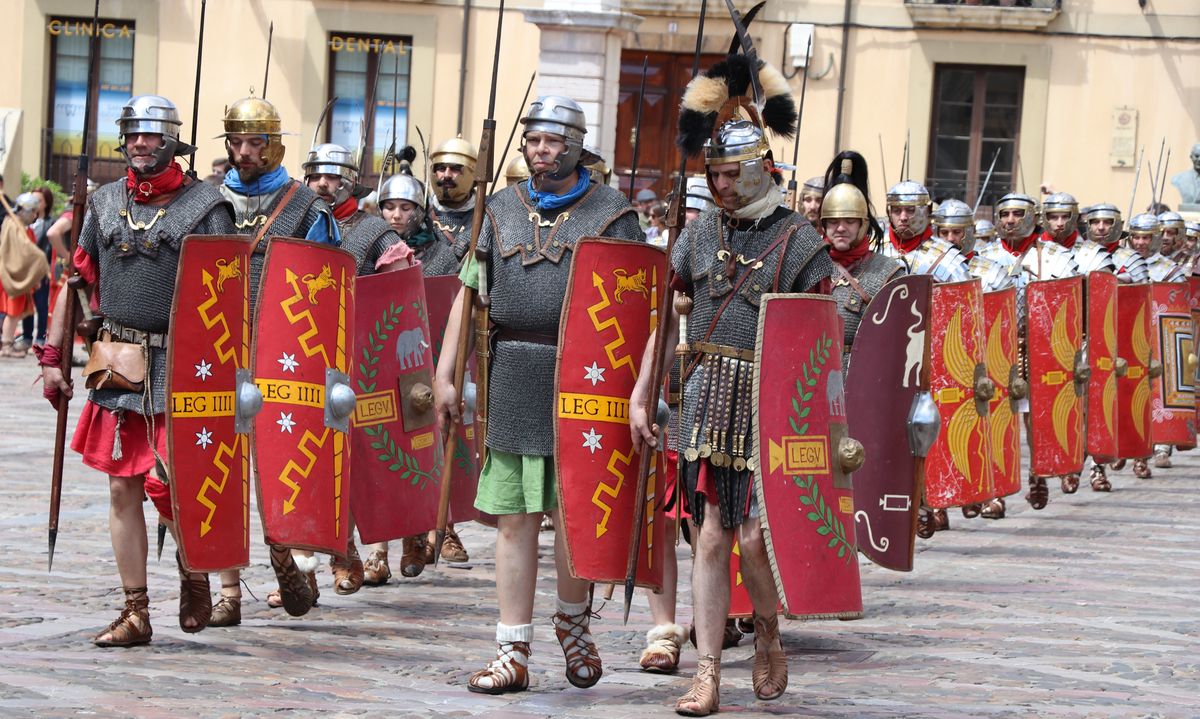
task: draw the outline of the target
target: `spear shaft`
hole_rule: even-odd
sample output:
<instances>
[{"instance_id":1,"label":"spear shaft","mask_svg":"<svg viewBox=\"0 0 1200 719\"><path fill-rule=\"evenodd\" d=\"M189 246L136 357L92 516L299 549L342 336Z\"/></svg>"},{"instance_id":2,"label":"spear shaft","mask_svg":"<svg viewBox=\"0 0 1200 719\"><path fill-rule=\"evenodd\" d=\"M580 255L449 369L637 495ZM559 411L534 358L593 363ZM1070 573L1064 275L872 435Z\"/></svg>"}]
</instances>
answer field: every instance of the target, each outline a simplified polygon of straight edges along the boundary
<instances>
[{"instance_id":1,"label":"spear shaft","mask_svg":"<svg viewBox=\"0 0 1200 719\"><path fill-rule=\"evenodd\" d=\"M637 111L634 130L630 180L627 194L628 200L632 202L635 194L641 135L640 131L642 123L645 86L648 67L648 55L644 56L637 102Z\"/></svg>"}]
</instances>

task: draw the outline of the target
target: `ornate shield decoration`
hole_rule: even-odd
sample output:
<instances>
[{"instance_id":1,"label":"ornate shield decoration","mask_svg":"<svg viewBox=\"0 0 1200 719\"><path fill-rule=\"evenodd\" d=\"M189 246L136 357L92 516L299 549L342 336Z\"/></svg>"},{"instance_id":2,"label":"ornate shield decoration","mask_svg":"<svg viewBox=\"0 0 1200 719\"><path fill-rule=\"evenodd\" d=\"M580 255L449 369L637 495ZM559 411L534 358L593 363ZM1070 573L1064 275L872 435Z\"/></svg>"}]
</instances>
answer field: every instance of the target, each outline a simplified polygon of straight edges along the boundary
<instances>
[{"instance_id":1,"label":"ornate shield decoration","mask_svg":"<svg viewBox=\"0 0 1200 719\"><path fill-rule=\"evenodd\" d=\"M166 420L171 501L178 529L179 551L184 565L193 571L208 572L247 566L249 557L249 437L245 429L238 433L237 420L239 373L243 382L248 380L249 344L248 268L250 245L244 236L192 236L186 237L180 251L167 354L167 396L169 404Z\"/></svg>"},{"instance_id":2,"label":"ornate shield decoration","mask_svg":"<svg viewBox=\"0 0 1200 719\"><path fill-rule=\"evenodd\" d=\"M289 237L271 239L262 275L253 348L254 376L263 396L263 409L255 419L254 440L260 511L267 542L344 556L348 537L350 460L349 421L353 406L329 412L343 403L350 388L348 375L353 347L355 261L350 252Z\"/></svg>"},{"instance_id":3,"label":"ornate shield decoration","mask_svg":"<svg viewBox=\"0 0 1200 719\"><path fill-rule=\"evenodd\" d=\"M1016 302L1016 287L983 294L983 305L985 328L985 360L988 376L997 389L990 402L989 437L994 497L1004 497L1021 491L1020 450L1020 419L1016 401L1024 396L1027 386L1019 377Z\"/></svg>"},{"instance_id":4,"label":"ornate shield decoration","mask_svg":"<svg viewBox=\"0 0 1200 719\"><path fill-rule=\"evenodd\" d=\"M1153 282L1152 287L1152 329L1158 337L1151 344L1154 359L1161 363L1162 373L1153 382L1151 435L1154 442L1189 448L1196 446L1195 392L1194 387L1195 366L1189 285L1185 282Z\"/></svg>"},{"instance_id":5,"label":"ornate shield decoration","mask_svg":"<svg viewBox=\"0 0 1200 719\"><path fill-rule=\"evenodd\" d=\"M351 424L352 476L350 506L363 543L385 541L427 532L436 526L441 470L441 440L433 407L433 363L423 278L420 266L358 278L356 284L354 356L352 384L358 398Z\"/></svg>"},{"instance_id":6,"label":"ornate shield decoration","mask_svg":"<svg viewBox=\"0 0 1200 719\"><path fill-rule=\"evenodd\" d=\"M1119 457L1128 459L1149 457L1152 453L1152 443L1150 431L1151 388L1149 375L1151 359L1151 311L1150 302L1151 288L1149 284L1120 284L1117 289L1117 333L1118 363L1123 360L1127 367L1124 376L1117 375L1117 436Z\"/></svg>"},{"instance_id":7,"label":"ornate shield decoration","mask_svg":"<svg viewBox=\"0 0 1200 719\"><path fill-rule=\"evenodd\" d=\"M925 469L924 501L930 507L943 508L983 502L995 496L991 474L989 407L995 389L983 363L985 345L981 286L977 279L962 282L934 284L931 294L930 390L940 414L941 429L926 458Z\"/></svg>"},{"instance_id":8,"label":"ornate shield decoration","mask_svg":"<svg viewBox=\"0 0 1200 719\"><path fill-rule=\"evenodd\" d=\"M786 615L791 618L857 618L863 614L854 522L854 500L850 474L862 460L861 450L848 436L844 382L841 368L842 332L834 301L826 296L765 294L760 305L755 357L754 404L756 408L754 461L758 464L754 479L766 549Z\"/></svg>"},{"instance_id":9,"label":"ornate shield decoration","mask_svg":"<svg viewBox=\"0 0 1200 719\"><path fill-rule=\"evenodd\" d=\"M1037 476L1052 477L1082 471L1084 456L1084 398L1087 390L1088 374L1082 334L1082 276L1032 282L1026 288L1028 376L1030 396L1031 472Z\"/></svg>"},{"instance_id":10,"label":"ornate shield decoration","mask_svg":"<svg viewBox=\"0 0 1200 719\"><path fill-rule=\"evenodd\" d=\"M474 508L479 472L478 452L484 441L483 437L477 436L473 407L468 404L462 423L458 427L458 436L455 446L451 479L450 521L454 523L481 519L481 513ZM425 293L428 304L428 318L433 356L433 366L437 364L452 306L462 285L456 276L430 276L424 278ZM473 387L472 378L476 376L474 354L468 360L465 383Z\"/></svg>"},{"instance_id":11,"label":"ornate shield decoration","mask_svg":"<svg viewBox=\"0 0 1200 719\"><path fill-rule=\"evenodd\" d=\"M1088 383L1087 406L1087 454L1100 461L1110 461L1118 457L1116 411L1118 375L1125 373L1125 363L1117 361L1117 294L1118 280L1114 274L1098 271L1088 274L1085 287L1087 302L1086 310L1088 358L1091 375Z\"/></svg>"},{"instance_id":12,"label":"ornate shield decoration","mask_svg":"<svg viewBox=\"0 0 1200 719\"><path fill-rule=\"evenodd\" d=\"M1200 332L1200 276L1196 275L1191 275L1188 279L1190 294L1190 304L1193 323L1193 347L1195 352L1196 342L1196 338ZM1200 363L1198 363L1197 371L1193 373L1193 389L1200 383ZM1196 402L1198 427L1200 425L1200 393L1197 393Z\"/></svg>"},{"instance_id":13,"label":"ornate shield decoration","mask_svg":"<svg viewBox=\"0 0 1200 719\"><path fill-rule=\"evenodd\" d=\"M556 372L556 466L559 501L572 575L597 582L624 582L632 537L639 463L630 438L628 400L636 380L642 354L656 319L656 310L665 277L666 257L661 250L649 245L599 238L585 238L576 245L561 319ZM662 583L662 558L667 542L663 512L662 471L660 458L649 477L636 577L637 584L659 590Z\"/></svg>"},{"instance_id":14,"label":"ornate shield decoration","mask_svg":"<svg viewBox=\"0 0 1200 719\"><path fill-rule=\"evenodd\" d=\"M928 275L908 275L888 283L866 309L856 335L850 357L846 387L846 413L851 434L861 442L869 461L854 473L854 525L859 550L878 565L898 571L912 571L917 513L920 502L923 456L915 456L908 439L909 414L920 394L928 395L928 321L932 278Z\"/></svg>"}]
</instances>

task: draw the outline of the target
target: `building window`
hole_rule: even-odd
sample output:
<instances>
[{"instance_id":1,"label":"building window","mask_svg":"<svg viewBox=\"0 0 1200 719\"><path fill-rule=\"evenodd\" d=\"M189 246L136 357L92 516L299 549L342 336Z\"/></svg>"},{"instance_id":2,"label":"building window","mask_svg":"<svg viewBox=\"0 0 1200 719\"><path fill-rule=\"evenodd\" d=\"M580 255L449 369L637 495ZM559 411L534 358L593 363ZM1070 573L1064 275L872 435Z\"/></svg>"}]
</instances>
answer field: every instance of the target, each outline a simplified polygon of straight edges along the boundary
<instances>
[{"instance_id":1,"label":"building window","mask_svg":"<svg viewBox=\"0 0 1200 719\"><path fill-rule=\"evenodd\" d=\"M329 38L330 76L329 97L338 98L331 109L325 132L326 141L342 145L356 152L363 140L363 122L368 95L374 93L373 110L368 118L365 148L360 181L372 187L379 174L384 156L394 136L397 150L408 142L408 121L407 104L409 91L411 38L392 36L358 36L345 33L332 33Z\"/></svg>"},{"instance_id":2,"label":"building window","mask_svg":"<svg viewBox=\"0 0 1200 719\"><path fill-rule=\"evenodd\" d=\"M115 178L124 171L124 161L119 152L117 120L121 110L132 94L134 38L134 21L101 19L95 29L91 18L51 18L47 24L51 54L48 126L43 132L42 175L67 187L72 182L84 130L85 103L89 97L96 108L88 134L94 141L92 152L95 159L90 175L100 183ZM89 76L88 59L89 47L94 31L99 33L99 61L95 76Z\"/></svg>"},{"instance_id":3,"label":"building window","mask_svg":"<svg viewBox=\"0 0 1200 719\"><path fill-rule=\"evenodd\" d=\"M990 207L1003 195L1014 190L1024 191L1019 162L1019 134L1024 76L1024 67L990 66L937 65L935 75L930 151L926 184L936 202L950 197L975 204L994 156L997 164L979 207Z\"/></svg>"}]
</instances>

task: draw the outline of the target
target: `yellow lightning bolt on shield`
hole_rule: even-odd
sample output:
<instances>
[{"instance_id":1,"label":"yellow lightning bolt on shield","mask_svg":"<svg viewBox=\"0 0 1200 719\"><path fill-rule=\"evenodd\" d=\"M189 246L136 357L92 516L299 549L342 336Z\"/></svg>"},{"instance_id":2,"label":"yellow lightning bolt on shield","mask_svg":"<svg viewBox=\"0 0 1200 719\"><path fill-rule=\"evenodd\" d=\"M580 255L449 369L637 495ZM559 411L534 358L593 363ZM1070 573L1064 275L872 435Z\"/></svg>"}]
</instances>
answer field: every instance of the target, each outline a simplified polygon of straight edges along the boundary
<instances>
[{"instance_id":1,"label":"yellow lightning bolt on shield","mask_svg":"<svg viewBox=\"0 0 1200 719\"><path fill-rule=\"evenodd\" d=\"M607 524L613 509L600 498L602 494L616 500L623 485L624 473L615 468L618 460L628 468L632 459L632 451L626 455L614 449L607 465L607 471L617 479L615 485L607 484L603 481L599 482L591 500L593 504L602 510L603 515L600 521L596 525L596 539L602 537L607 531Z\"/></svg>"},{"instance_id":2,"label":"yellow lightning bolt on shield","mask_svg":"<svg viewBox=\"0 0 1200 719\"><path fill-rule=\"evenodd\" d=\"M232 334L223 311L210 318L208 312L218 301L217 290L214 284L214 277L206 270L202 270L202 282L209 292L210 298L196 307L197 311L206 329L211 329L219 323L223 332L218 339L214 341L213 346L221 363L232 362L238 366L237 347L227 346L227 342L232 338Z\"/></svg>"},{"instance_id":3,"label":"yellow lightning bolt on shield","mask_svg":"<svg viewBox=\"0 0 1200 719\"><path fill-rule=\"evenodd\" d=\"M289 323L294 325L304 320L308 325L308 329L297 338L301 348L307 358L320 354L326 368L331 365L324 343L318 343L314 346L309 346L309 341L319 335L318 327L310 309L305 309L300 312L294 312L291 307L304 299L304 295L299 284L299 278L291 269L287 269L285 275L286 282L293 288L293 295L281 303L281 307Z\"/></svg>"},{"instance_id":4,"label":"yellow lightning bolt on shield","mask_svg":"<svg viewBox=\"0 0 1200 719\"><path fill-rule=\"evenodd\" d=\"M309 430L305 431L297 448L308 460L306 465L302 467L293 459L289 460L280 476L280 482L293 491L291 496L283 502L283 511L285 515L294 510L296 501L301 489L300 484L292 479L293 472L299 476L301 480L307 480L318 458L317 454L309 447L314 445L318 449L324 446L332 430L326 427L319 438Z\"/></svg>"},{"instance_id":5,"label":"yellow lightning bolt on shield","mask_svg":"<svg viewBox=\"0 0 1200 719\"><path fill-rule=\"evenodd\" d=\"M207 515L200 525L200 537L204 537L211 529L212 521L216 511L216 503L207 497L207 490L211 488L219 495L223 494L230 472L229 466L224 462L222 458L232 458L236 447L222 443L218 444L218 449L213 460L213 466L219 470L221 475L219 483L207 475L196 496L197 502L209 510Z\"/></svg>"},{"instance_id":6,"label":"yellow lightning bolt on shield","mask_svg":"<svg viewBox=\"0 0 1200 719\"><path fill-rule=\"evenodd\" d=\"M589 307L587 311L594 328L598 333L610 327L615 328L617 338L605 345L604 349L614 371L621 366L626 366L636 379L637 371L631 355L627 354L618 359L615 351L626 343L622 330L615 316L601 322L598 318L598 313L611 306L611 302L604 287L604 282L600 275L592 271L593 284L602 299Z\"/></svg>"}]
</instances>

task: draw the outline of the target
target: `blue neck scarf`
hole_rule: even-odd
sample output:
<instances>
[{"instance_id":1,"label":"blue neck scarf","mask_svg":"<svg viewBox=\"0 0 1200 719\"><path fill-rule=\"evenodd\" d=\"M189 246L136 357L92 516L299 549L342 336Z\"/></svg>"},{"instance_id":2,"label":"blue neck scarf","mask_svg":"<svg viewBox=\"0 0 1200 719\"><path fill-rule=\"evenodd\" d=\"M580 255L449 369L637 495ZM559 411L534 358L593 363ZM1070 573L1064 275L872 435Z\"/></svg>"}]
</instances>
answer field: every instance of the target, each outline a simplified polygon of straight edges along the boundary
<instances>
[{"instance_id":1,"label":"blue neck scarf","mask_svg":"<svg viewBox=\"0 0 1200 719\"><path fill-rule=\"evenodd\" d=\"M290 180L289 176L285 168L281 165L274 170L261 175L254 181L248 184L242 182L237 169L231 168L227 171L224 180L224 184L237 193L251 197L270 194L276 191Z\"/></svg>"},{"instance_id":2,"label":"blue neck scarf","mask_svg":"<svg viewBox=\"0 0 1200 719\"><path fill-rule=\"evenodd\" d=\"M530 198L539 210L549 210L558 209L572 204L580 198L588 189L590 185L590 174L585 167L581 166L577 168L578 181L568 192L562 195L557 195L547 192L540 192L533 187L532 183L528 183L528 190Z\"/></svg>"}]
</instances>

